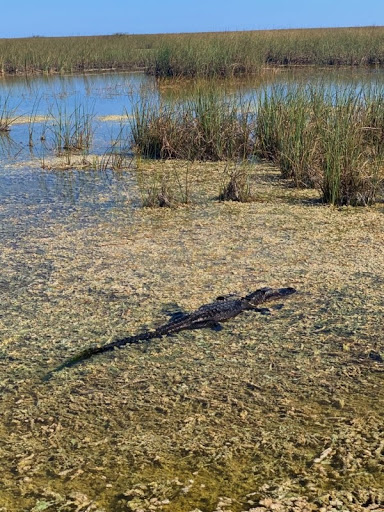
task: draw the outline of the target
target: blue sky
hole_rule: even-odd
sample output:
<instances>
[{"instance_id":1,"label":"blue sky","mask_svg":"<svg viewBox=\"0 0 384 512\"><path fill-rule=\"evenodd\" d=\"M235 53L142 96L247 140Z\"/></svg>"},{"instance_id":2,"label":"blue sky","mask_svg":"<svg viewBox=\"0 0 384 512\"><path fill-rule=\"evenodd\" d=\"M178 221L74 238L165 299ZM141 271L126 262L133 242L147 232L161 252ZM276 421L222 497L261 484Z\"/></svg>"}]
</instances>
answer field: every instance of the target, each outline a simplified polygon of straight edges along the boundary
<instances>
[{"instance_id":1,"label":"blue sky","mask_svg":"<svg viewBox=\"0 0 384 512\"><path fill-rule=\"evenodd\" d=\"M113 34L117 32L128 33L151 33L262 29L309 27L376 25L384 25L384 0L196 0L17 0L3 1L1 7L0 37L25 37L34 35L49 36Z\"/></svg>"}]
</instances>

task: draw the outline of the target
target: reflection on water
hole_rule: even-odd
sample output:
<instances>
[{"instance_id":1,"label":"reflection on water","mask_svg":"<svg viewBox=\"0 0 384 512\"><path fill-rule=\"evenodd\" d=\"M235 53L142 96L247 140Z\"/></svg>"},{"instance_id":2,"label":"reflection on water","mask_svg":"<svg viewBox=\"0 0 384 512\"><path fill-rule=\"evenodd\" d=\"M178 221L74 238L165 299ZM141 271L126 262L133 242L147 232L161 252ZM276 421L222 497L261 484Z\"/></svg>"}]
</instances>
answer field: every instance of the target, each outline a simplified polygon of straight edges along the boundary
<instances>
[{"instance_id":1,"label":"reflection on water","mask_svg":"<svg viewBox=\"0 0 384 512\"><path fill-rule=\"evenodd\" d=\"M10 109L16 108L15 116L22 116L26 121L13 124L10 132L0 136L0 164L3 168L0 173L0 200L2 204L10 204L14 201L16 205L35 203L39 205L43 203L57 204L94 203L93 196L101 194L104 188L107 194L116 178L112 173L92 174L73 171L64 173L58 172L47 173L37 170L45 158L53 154L53 145L48 141L52 127L46 117L57 109L65 109L69 112L79 105L92 105L92 111L95 115L93 143L89 150L92 154L103 155L123 133L126 141L129 137L129 124L127 116L132 110L132 105L139 101L141 91L145 90L167 101L186 99L199 88L212 87L212 81L188 82L179 82L165 80L158 82L143 74L122 73L72 76L3 77L0 81L0 97L6 97ZM349 69L320 70L296 69L266 70L263 74L239 80L224 80L213 82L219 94L240 94L244 97L253 95L258 89L271 87L275 85L316 83L337 88L349 85L357 89L367 85L384 83L384 70L374 69L355 70ZM111 194L109 202L119 204L120 189L117 185L116 194ZM34 158L34 171L29 170L27 162ZM14 167L15 162L20 162L20 169ZM106 121L99 118L111 117ZM32 144L27 144L32 138Z\"/></svg>"},{"instance_id":2,"label":"reflection on water","mask_svg":"<svg viewBox=\"0 0 384 512\"><path fill-rule=\"evenodd\" d=\"M234 79L218 80L201 79L197 81L184 81L178 82L173 79L164 79L158 82L159 92L162 99L169 100L188 99L198 89L210 88L214 87L217 93L228 94L239 94L243 97L252 96L260 89L267 90L275 86L312 84L328 88L340 88L351 87L357 90L376 84L384 84L384 70L380 68L365 69L343 68L328 69L306 68L282 68L265 69L263 73Z\"/></svg>"},{"instance_id":3,"label":"reflection on water","mask_svg":"<svg viewBox=\"0 0 384 512\"><path fill-rule=\"evenodd\" d=\"M23 151L23 146L17 143L13 136L8 132L0 133L0 159L6 161L12 161L17 158L19 154Z\"/></svg>"},{"instance_id":4,"label":"reflection on water","mask_svg":"<svg viewBox=\"0 0 384 512\"><path fill-rule=\"evenodd\" d=\"M84 102L87 100L91 103L97 104L97 115L105 115L122 114L122 107L127 107L127 97L128 93L136 97L141 87L153 84L153 79L142 74L129 73L74 75L58 75L50 76L42 75L31 77L26 76L20 77L3 77L0 81L0 97L9 96L9 107L18 107L19 114L29 114L36 106L36 98L40 98L36 114L45 115L50 105L56 100L64 100L69 108L74 107L76 101L80 99Z\"/></svg>"}]
</instances>

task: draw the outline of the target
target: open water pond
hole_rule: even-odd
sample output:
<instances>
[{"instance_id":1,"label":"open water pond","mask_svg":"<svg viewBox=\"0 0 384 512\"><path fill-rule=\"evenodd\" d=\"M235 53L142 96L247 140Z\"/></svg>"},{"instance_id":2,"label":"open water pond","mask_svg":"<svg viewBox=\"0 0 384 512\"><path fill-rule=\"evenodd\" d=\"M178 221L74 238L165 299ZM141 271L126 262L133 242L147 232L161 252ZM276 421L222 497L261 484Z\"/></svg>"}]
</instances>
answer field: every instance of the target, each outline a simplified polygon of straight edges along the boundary
<instances>
[{"instance_id":1,"label":"open water pond","mask_svg":"<svg viewBox=\"0 0 384 512\"><path fill-rule=\"evenodd\" d=\"M217 202L218 186L227 170L225 163L133 162L120 171L58 167L49 129L41 142L45 119L60 103L70 109L87 102L92 108L95 135L88 153L75 158L102 156L122 129L129 130L128 116L143 87L168 100L188 96L188 85L157 84L140 73L67 77L6 78L0 84L0 95L20 117L0 140L0 511L107 511L235 512L246 511L351 511L384 510L384 423L383 360L384 211L382 203L369 208L330 208L319 203L316 191L291 189L270 164L253 165L251 177L257 200L251 203ZM94 344L101 344L163 324L169 311L191 311L223 294L249 292L264 286L294 286L299 292L266 315L248 311L226 324L220 333L209 330L189 331L98 356L57 373L45 383L44 376L68 358ZM191 204L173 209L141 208L140 179L160 171L179 183L189 180ZM383 82L382 71L333 73L331 81L358 87L367 80ZM224 92L248 94L271 78L217 86ZM319 72L310 74L290 74L289 80L319 80ZM28 115L36 115L30 147ZM279 73L273 78L282 83L288 78Z\"/></svg>"}]
</instances>

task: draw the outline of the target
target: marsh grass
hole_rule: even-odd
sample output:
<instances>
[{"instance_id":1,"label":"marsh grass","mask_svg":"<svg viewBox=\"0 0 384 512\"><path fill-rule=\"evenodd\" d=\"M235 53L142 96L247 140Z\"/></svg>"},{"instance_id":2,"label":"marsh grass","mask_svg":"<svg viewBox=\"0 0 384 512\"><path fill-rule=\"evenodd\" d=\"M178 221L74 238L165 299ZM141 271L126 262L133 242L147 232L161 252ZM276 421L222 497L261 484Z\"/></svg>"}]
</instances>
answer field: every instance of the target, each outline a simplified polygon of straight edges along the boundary
<instances>
[{"instance_id":1,"label":"marsh grass","mask_svg":"<svg viewBox=\"0 0 384 512\"><path fill-rule=\"evenodd\" d=\"M139 188L142 206L153 208L160 207L165 207L169 208L175 206L174 193L169 183L170 177L169 172L156 172L146 176L139 168L137 171L137 180Z\"/></svg>"},{"instance_id":2,"label":"marsh grass","mask_svg":"<svg viewBox=\"0 0 384 512\"><path fill-rule=\"evenodd\" d=\"M223 182L220 188L219 199L221 201L226 201L249 202L253 201L255 198L251 190L251 165L246 162L242 164L232 167L226 166L223 173Z\"/></svg>"},{"instance_id":3,"label":"marsh grass","mask_svg":"<svg viewBox=\"0 0 384 512\"><path fill-rule=\"evenodd\" d=\"M143 207L157 208L160 207L172 208L184 204L189 204L191 200L192 177L191 168L194 165L190 162L178 162L177 165L169 166L166 165L154 168L146 165L146 161L139 158L136 162L136 172L137 180L141 201Z\"/></svg>"},{"instance_id":4,"label":"marsh grass","mask_svg":"<svg viewBox=\"0 0 384 512\"><path fill-rule=\"evenodd\" d=\"M253 199L244 165L255 157L271 161L280 168L281 176L297 187L313 187L320 191L324 202L336 205L369 205L383 196L384 171L384 92L381 86L375 84L370 87L331 87L318 83L311 85L289 85L266 88L253 97L216 88L213 82L207 87L198 82L187 98L164 100L157 92L144 90L122 122L120 132L103 156L88 158L95 128L93 108L77 103L72 108L58 100L50 108L41 132L43 152L53 150L64 158L63 169L71 168L80 160L74 156L83 156L80 168L121 170L132 166L132 149L139 157L165 160L174 159L190 162L203 161L226 161L232 169L221 186L220 198L243 202ZM166 206L190 202L190 176L187 168L174 176L153 174L140 182L143 204ZM1 104L0 119L5 128L17 119L15 112L9 106L9 99L5 98ZM37 99L28 118L29 147L32 147L39 102ZM46 165L44 155L42 166Z\"/></svg>"},{"instance_id":5,"label":"marsh grass","mask_svg":"<svg viewBox=\"0 0 384 512\"><path fill-rule=\"evenodd\" d=\"M166 135L163 128L168 125L168 129L173 128L172 120L166 109L159 105L158 101L150 95L144 93L139 101L133 105L132 117L127 117L131 127L132 144L137 153L148 158L163 158L169 150L167 142L165 139Z\"/></svg>"},{"instance_id":6,"label":"marsh grass","mask_svg":"<svg viewBox=\"0 0 384 512\"><path fill-rule=\"evenodd\" d=\"M155 50L153 61L149 67L148 72L158 77L231 77L259 71L264 62L262 53L254 51L259 43L247 34L228 33L226 38L221 34L206 34L186 36L186 35L167 39Z\"/></svg>"},{"instance_id":7,"label":"marsh grass","mask_svg":"<svg viewBox=\"0 0 384 512\"><path fill-rule=\"evenodd\" d=\"M133 156L128 142L127 127L125 123L121 120L119 133L117 135L110 143L110 147L105 151L101 158L98 157L96 163L96 169L103 170L111 169L117 171L128 169L132 166Z\"/></svg>"},{"instance_id":8,"label":"marsh grass","mask_svg":"<svg viewBox=\"0 0 384 512\"><path fill-rule=\"evenodd\" d=\"M239 101L233 98L224 98L218 95L213 89L207 92L197 89L194 95L185 102L163 103L145 96L136 106L130 119L133 143L136 150L142 156L153 158L176 158L194 160L208 160L212 161L235 158L245 158L249 151L252 126L249 121L253 114L247 101Z\"/></svg>"},{"instance_id":9,"label":"marsh grass","mask_svg":"<svg viewBox=\"0 0 384 512\"><path fill-rule=\"evenodd\" d=\"M16 115L19 106L11 107L9 103L10 98L10 94L5 95L7 96L1 97L0 95L0 134L5 132L9 132L12 124L21 116Z\"/></svg>"},{"instance_id":10,"label":"marsh grass","mask_svg":"<svg viewBox=\"0 0 384 512\"><path fill-rule=\"evenodd\" d=\"M260 156L269 159L278 165L284 178L291 178L297 186L313 186L321 190L325 202L337 205L364 205L373 203L383 181L382 162L383 164L382 131L384 126L382 92L378 89L373 89L367 92L348 89L337 91L320 87L308 87L294 90L274 90L269 94L264 94L258 105L258 119L256 131L257 143L256 153Z\"/></svg>"},{"instance_id":11,"label":"marsh grass","mask_svg":"<svg viewBox=\"0 0 384 512\"><path fill-rule=\"evenodd\" d=\"M106 36L80 37L39 37L16 39L0 39L0 73L25 73L42 72L49 73L72 72L84 72L98 70L121 70L144 69L157 76L187 77L206 76L225 77L258 72L262 66L302 65L361 66L382 65L384 61L384 27L356 27L350 28L273 30L183 34L128 35L120 34Z\"/></svg>"},{"instance_id":12,"label":"marsh grass","mask_svg":"<svg viewBox=\"0 0 384 512\"><path fill-rule=\"evenodd\" d=\"M384 100L383 91L379 88L374 87L370 90L363 93L364 103L366 107L364 114L363 128L364 140L367 144L373 147L376 154L384 155Z\"/></svg>"},{"instance_id":13,"label":"marsh grass","mask_svg":"<svg viewBox=\"0 0 384 512\"><path fill-rule=\"evenodd\" d=\"M354 97L346 96L339 101L337 106L330 110L326 122L322 124L320 129L321 147L320 167L322 178L321 188L324 201L336 205L365 205L372 204L375 200L383 180L383 156L377 146L375 140L367 140L365 122L367 118L366 112L367 106L363 106L359 100Z\"/></svg>"},{"instance_id":14,"label":"marsh grass","mask_svg":"<svg viewBox=\"0 0 384 512\"><path fill-rule=\"evenodd\" d=\"M215 91L197 90L184 102L162 102L158 99L145 97L138 103L130 120L134 148L138 154L149 158L222 161L244 161L255 156L271 161L279 167L283 178L291 179L296 187L314 187L321 191L324 201L336 205L365 205L374 202L383 182L383 153L384 115L383 90L377 86L365 91L348 88L335 90L320 84L310 86L288 86L266 89L254 98L220 95ZM240 188L248 198L247 180L242 171L236 171L221 192L221 197L244 201Z\"/></svg>"},{"instance_id":15,"label":"marsh grass","mask_svg":"<svg viewBox=\"0 0 384 512\"><path fill-rule=\"evenodd\" d=\"M316 90L294 87L288 89L281 87L277 87L269 91L264 90L258 98L256 132L256 154L260 157L272 161L278 165L284 178L292 178L296 186L313 186L315 178L314 173L319 155L319 146L318 125L321 121L324 108L324 97L321 88Z\"/></svg>"},{"instance_id":16,"label":"marsh grass","mask_svg":"<svg viewBox=\"0 0 384 512\"><path fill-rule=\"evenodd\" d=\"M39 105L41 100L41 97L36 97L33 103L31 111L28 117L27 123L28 125L28 138L29 140L28 145L33 148L34 144L33 137L34 133L35 125L38 118L38 113L37 115Z\"/></svg>"},{"instance_id":17,"label":"marsh grass","mask_svg":"<svg viewBox=\"0 0 384 512\"><path fill-rule=\"evenodd\" d=\"M90 147L93 135L93 123L94 115L93 111L84 105L78 104L74 106L74 108L69 110L67 106L61 104L57 101L54 107L50 106L49 116L51 119L49 126L52 135L54 148L59 154L63 151L71 152L87 150Z\"/></svg>"},{"instance_id":18,"label":"marsh grass","mask_svg":"<svg viewBox=\"0 0 384 512\"><path fill-rule=\"evenodd\" d=\"M94 167L98 170L104 170L111 169L115 171L119 171L127 169L131 167L132 163L132 155L128 151L124 149L119 150L116 146L105 152L103 156L95 161Z\"/></svg>"}]
</instances>

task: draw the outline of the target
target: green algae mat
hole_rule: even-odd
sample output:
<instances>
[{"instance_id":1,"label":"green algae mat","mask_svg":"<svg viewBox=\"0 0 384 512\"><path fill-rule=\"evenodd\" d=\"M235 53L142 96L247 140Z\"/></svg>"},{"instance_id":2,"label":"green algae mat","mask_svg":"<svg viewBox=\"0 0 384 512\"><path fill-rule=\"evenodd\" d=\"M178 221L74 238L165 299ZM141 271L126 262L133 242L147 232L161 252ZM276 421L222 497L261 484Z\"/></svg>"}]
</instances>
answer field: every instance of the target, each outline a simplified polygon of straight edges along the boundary
<instances>
[{"instance_id":1,"label":"green algae mat","mask_svg":"<svg viewBox=\"0 0 384 512\"><path fill-rule=\"evenodd\" d=\"M131 199L108 215L87 217L77 210L50 223L38 222L36 210L28 212L37 220L21 230L24 219L9 215L2 228L0 291L0 512L151 511L193 512L340 511L384 510L384 328L384 206L336 209L321 205L312 191L298 191L283 184L274 168L259 166L253 170L254 203L216 202L222 167L209 163L191 167L191 204L170 209L132 208ZM249 311L225 324L221 333L208 330L188 331L98 356L57 373L47 383L42 380L45 374L82 349L157 326L167 320L167 311L190 311L224 293L247 293L263 286L293 286L299 291L267 316ZM204 200L193 202L193 194L200 189ZM181 164L169 163L170 170Z\"/></svg>"}]
</instances>

